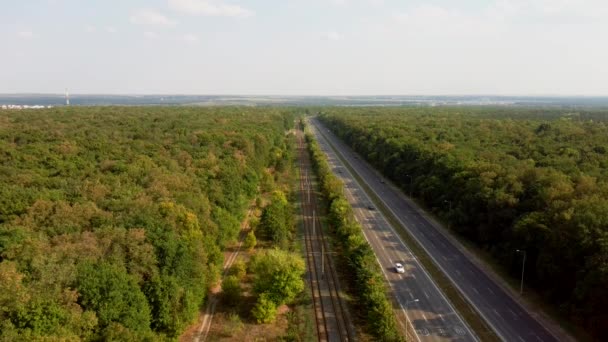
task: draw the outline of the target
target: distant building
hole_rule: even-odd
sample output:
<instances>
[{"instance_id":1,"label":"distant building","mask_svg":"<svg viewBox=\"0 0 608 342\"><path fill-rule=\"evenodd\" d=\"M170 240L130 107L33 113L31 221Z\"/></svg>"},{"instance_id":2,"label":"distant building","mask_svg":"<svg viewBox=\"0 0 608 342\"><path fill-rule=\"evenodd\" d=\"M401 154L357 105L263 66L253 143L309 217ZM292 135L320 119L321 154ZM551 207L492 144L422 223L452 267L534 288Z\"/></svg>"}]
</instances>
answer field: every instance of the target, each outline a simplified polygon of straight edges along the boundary
<instances>
[{"instance_id":1,"label":"distant building","mask_svg":"<svg viewBox=\"0 0 608 342\"><path fill-rule=\"evenodd\" d=\"M42 105L19 105L7 104L9 105L4 105L0 106L0 109L5 110L13 110L32 109L40 109L53 108L53 106L49 105L48 106Z\"/></svg>"}]
</instances>

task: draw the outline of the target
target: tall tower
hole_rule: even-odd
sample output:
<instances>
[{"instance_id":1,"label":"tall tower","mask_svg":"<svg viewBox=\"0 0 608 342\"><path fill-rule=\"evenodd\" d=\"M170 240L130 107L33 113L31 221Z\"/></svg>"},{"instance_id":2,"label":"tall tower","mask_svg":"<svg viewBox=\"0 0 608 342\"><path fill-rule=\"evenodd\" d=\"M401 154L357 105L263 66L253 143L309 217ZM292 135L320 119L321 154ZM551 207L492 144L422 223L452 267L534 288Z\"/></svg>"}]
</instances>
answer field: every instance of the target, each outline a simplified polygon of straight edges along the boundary
<instances>
[{"instance_id":1,"label":"tall tower","mask_svg":"<svg viewBox=\"0 0 608 342\"><path fill-rule=\"evenodd\" d=\"M69 106L70 105L69 96L67 88L65 90L65 94L66 106Z\"/></svg>"}]
</instances>

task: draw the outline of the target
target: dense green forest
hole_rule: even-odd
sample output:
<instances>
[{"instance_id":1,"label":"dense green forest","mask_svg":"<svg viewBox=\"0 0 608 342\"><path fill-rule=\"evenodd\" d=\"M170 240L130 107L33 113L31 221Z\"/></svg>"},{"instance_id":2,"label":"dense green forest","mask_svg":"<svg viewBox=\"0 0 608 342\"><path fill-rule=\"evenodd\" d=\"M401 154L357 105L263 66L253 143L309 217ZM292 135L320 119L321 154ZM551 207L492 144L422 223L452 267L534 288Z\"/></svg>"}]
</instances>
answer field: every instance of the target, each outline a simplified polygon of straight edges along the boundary
<instances>
[{"instance_id":1,"label":"dense green forest","mask_svg":"<svg viewBox=\"0 0 608 342\"><path fill-rule=\"evenodd\" d=\"M45 337L67 340L153 340L173 339L195 318L210 284L218 279L223 247L236 238L247 206L256 195L260 184L272 182L270 170L283 167L286 147L284 132L294 121L284 109L153 107L109 107L81 108L75 107L33 111L6 112L0 113L0 341L35 340Z\"/></svg>"},{"instance_id":2,"label":"dense green forest","mask_svg":"<svg viewBox=\"0 0 608 342\"><path fill-rule=\"evenodd\" d=\"M608 126L605 122L608 111L579 112L569 109L554 110L521 108L517 109L480 107L474 108L375 108L325 109L320 118L357 151L386 175L450 223L454 231L487 251L516 277L521 269L521 256L515 249L527 250L526 285L534 287L565 316L583 326L598 339L608 340L608 179Z\"/></svg>"}]
</instances>

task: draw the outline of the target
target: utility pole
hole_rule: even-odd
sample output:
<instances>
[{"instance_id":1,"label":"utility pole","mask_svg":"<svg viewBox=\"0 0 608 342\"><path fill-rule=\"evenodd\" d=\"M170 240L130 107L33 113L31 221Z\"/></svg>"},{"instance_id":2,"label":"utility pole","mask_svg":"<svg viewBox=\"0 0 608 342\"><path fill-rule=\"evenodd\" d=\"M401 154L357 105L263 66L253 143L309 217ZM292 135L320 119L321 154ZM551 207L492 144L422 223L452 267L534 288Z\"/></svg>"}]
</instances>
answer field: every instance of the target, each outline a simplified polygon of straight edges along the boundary
<instances>
[{"instance_id":1,"label":"utility pole","mask_svg":"<svg viewBox=\"0 0 608 342\"><path fill-rule=\"evenodd\" d=\"M322 239L321 241L321 273L323 279L324 277L324 245Z\"/></svg>"},{"instance_id":2,"label":"utility pole","mask_svg":"<svg viewBox=\"0 0 608 342\"><path fill-rule=\"evenodd\" d=\"M312 235L314 238L315 232L315 212L313 209L313 215L312 230Z\"/></svg>"},{"instance_id":3,"label":"utility pole","mask_svg":"<svg viewBox=\"0 0 608 342\"><path fill-rule=\"evenodd\" d=\"M307 170L306 172L306 180L307 188L308 202L310 205L310 194L311 186L310 181L308 177Z\"/></svg>"}]
</instances>

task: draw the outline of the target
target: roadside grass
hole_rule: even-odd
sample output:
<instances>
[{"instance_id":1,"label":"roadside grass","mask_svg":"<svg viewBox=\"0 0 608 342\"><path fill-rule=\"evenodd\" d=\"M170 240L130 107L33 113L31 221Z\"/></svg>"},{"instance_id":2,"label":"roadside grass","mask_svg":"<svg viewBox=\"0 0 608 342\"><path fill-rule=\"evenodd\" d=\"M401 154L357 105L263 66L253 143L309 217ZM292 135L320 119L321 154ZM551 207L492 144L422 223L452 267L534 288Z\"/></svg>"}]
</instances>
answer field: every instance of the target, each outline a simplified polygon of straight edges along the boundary
<instances>
[{"instance_id":1,"label":"roadside grass","mask_svg":"<svg viewBox=\"0 0 608 342\"><path fill-rule=\"evenodd\" d=\"M481 341L502 341L498 336L479 314L476 310L466 299L450 280L439 268L418 243L400 223L392 213L347 162L330 141L325 139L342 163L349 171L389 222L425 268L431 276L437 285L450 300L452 304ZM319 129L319 134L323 134Z\"/></svg>"}]
</instances>

